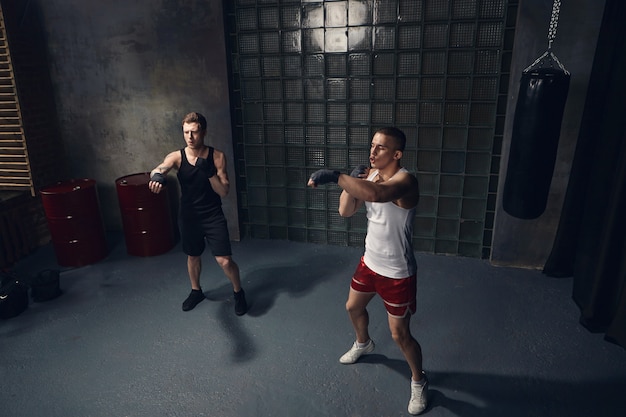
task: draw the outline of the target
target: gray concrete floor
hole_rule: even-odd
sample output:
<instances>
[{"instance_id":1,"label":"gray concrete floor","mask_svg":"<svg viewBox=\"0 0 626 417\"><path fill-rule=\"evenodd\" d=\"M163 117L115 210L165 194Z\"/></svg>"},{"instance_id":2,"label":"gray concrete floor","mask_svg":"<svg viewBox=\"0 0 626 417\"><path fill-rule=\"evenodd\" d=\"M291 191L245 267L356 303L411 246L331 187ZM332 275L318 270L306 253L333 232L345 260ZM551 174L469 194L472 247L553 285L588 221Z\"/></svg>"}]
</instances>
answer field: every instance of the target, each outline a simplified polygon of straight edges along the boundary
<instances>
[{"instance_id":1,"label":"gray concrete floor","mask_svg":"<svg viewBox=\"0 0 626 417\"><path fill-rule=\"evenodd\" d=\"M123 236L109 236L110 254L98 263L78 268L59 268L50 245L41 248L13 269L25 276L49 267L61 269L62 297L43 303L33 303L18 317L0 322L0 415L6 417L216 416L220 417L275 416L373 416L406 416L410 374L399 350L390 338L384 308L378 297L371 303L371 334L378 347L355 365L340 365L337 358L352 345L354 337L344 306L350 279L362 249L249 239L233 243L234 259L239 263L250 306L249 314L238 318L233 312L232 289L211 257L205 255L202 285L208 298L189 313L180 310L189 289L184 257L178 245L165 255L142 258L127 255ZM602 334L591 334L578 324L578 310L571 299L571 279L547 278L541 272L490 266L485 260L418 254L418 311L412 322L413 333L423 346L425 367L430 377L430 404L424 416L551 416L626 416L626 350L603 340Z\"/></svg>"}]
</instances>

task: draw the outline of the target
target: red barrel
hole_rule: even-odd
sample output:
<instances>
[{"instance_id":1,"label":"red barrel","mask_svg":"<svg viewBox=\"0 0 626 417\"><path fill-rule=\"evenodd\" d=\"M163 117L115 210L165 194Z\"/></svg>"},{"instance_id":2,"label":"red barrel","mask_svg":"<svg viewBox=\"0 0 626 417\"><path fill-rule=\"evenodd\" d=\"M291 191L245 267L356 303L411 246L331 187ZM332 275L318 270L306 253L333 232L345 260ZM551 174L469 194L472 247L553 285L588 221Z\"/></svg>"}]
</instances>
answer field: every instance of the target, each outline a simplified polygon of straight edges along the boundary
<instances>
[{"instance_id":1,"label":"red barrel","mask_svg":"<svg viewBox=\"0 0 626 417\"><path fill-rule=\"evenodd\" d=\"M96 181L91 179L75 179L64 182L60 182L55 185L43 188L40 192L58 264L62 266L81 266L97 262L105 257L108 253L103 222L99 207L96 185Z\"/></svg>"},{"instance_id":2,"label":"red barrel","mask_svg":"<svg viewBox=\"0 0 626 417\"><path fill-rule=\"evenodd\" d=\"M125 176L117 179L116 186L127 248L127 254L137 256L151 256L163 254L173 248L175 241L174 231L170 208L170 204L166 187L158 194L152 193L147 186L151 175L147 172Z\"/></svg>"}]
</instances>

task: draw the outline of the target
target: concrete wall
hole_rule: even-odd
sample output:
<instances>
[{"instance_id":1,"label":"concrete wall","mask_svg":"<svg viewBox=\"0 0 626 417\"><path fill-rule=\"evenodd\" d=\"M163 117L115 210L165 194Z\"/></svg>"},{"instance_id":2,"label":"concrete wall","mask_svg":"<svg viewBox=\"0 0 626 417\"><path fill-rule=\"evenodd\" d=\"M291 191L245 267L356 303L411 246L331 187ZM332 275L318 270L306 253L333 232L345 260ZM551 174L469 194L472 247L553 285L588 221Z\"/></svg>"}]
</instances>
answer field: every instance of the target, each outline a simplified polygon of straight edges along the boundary
<instances>
[{"instance_id":1,"label":"concrete wall","mask_svg":"<svg viewBox=\"0 0 626 417\"><path fill-rule=\"evenodd\" d=\"M207 117L209 129L206 143L227 152L232 191L224 201L232 239L239 239L234 163L228 95L228 82L221 0L118 0L96 1L74 0L38 0L37 5L40 9L48 40L49 57L63 139L72 178L91 178L97 181L103 219L108 230L121 230L121 221L115 185L116 178L135 173L150 171L170 152L184 146L180 122L185 114L191 111L199 111Z\"/></svg>"},{"instance_id":2,"label":"concrete wall","mask_svg":"<svg viewBox=\"0 0 626 417\"><path fill-rule=\"evenodd\" d=\"M521 0L519 9L512 62L508 105L505 126L491 260L492 264L534 268L542 268L551 251L565 195L577 139L605 1L601 0L574 0L562 2L556 37L551 49L571 75L569 91L562 123L556 164L546 210L538 219L522 220L511 216L502 210L502 192L505 181L514 114L522 71L547 50L548 44L547 36L553 4L553 0Z\"/></svg>"}]
</instances>

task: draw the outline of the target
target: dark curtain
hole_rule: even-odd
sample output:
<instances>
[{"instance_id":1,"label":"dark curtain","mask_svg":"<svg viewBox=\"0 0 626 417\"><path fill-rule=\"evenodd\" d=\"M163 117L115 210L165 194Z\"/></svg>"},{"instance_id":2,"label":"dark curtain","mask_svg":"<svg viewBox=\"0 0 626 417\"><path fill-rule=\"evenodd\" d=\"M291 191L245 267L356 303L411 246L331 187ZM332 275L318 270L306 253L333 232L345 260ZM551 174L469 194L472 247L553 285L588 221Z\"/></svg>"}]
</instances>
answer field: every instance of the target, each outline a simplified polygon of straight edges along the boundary
<instances>
[{"instance_id":1,"label":"dark curtain","mask_svg":"<svg viewBox=\"0 0 626 417\"><path fill-rule=\"evenodd\" d=\"M545 275L559 277L573 277L573 298L581 311L580 322L592 332L604 332L607 340L626 348L626 117L624 102L626 95L626 25L622 19L626 14L626 0L607 0L591 75L580 131L560 220L553 248L544 268Z\"/></svg>"}]
</instances>

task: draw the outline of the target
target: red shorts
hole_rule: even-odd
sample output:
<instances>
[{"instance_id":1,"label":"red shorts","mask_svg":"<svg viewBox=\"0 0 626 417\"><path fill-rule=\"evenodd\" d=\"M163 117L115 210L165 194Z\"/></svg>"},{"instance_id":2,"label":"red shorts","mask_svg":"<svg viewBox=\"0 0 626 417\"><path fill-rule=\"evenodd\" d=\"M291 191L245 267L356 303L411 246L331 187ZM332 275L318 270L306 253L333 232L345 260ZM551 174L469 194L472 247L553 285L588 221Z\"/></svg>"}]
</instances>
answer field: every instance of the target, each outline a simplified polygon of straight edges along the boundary
<instances>
[{"instance_id":1,"label":"red shorts","mask_svg":"<svg viewBox=\"0 0 626 417\"><path fill-rule=\"evenodd\" d=\"M352 278L351 287L354 291L365 293L377 293L383 300L388 314L394 317L402 318L409 314L414 314L416 310L416 275L404 278L389 278L376 273L366 266L362 258Z\"/></svg>"}]
</instances>

